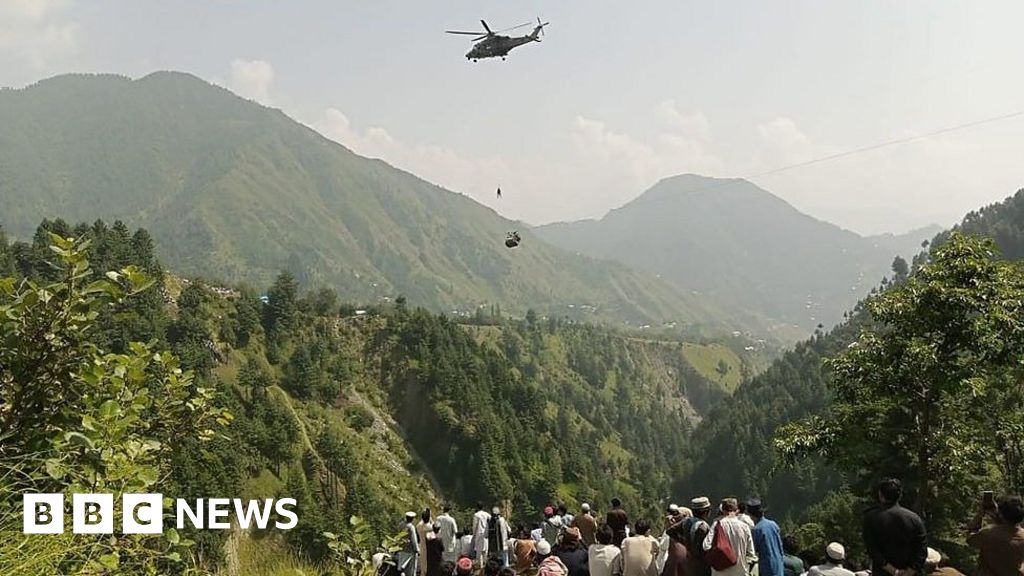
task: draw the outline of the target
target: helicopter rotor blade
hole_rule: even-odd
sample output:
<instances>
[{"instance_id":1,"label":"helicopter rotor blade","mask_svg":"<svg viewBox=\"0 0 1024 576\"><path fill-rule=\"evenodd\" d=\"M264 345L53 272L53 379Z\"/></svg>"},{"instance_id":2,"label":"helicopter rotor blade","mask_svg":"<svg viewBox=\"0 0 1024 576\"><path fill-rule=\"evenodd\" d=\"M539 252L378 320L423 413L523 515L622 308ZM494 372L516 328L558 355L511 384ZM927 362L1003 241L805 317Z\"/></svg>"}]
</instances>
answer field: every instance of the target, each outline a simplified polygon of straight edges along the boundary
<instances>
[{"instance_id":1,"label":"helicopter rotor blade","mask_svg":"<svg viewBox=\"0 0 1024 576\"><path fill-rule=\"evenodd\" d=\"M532 22L529 22L522 24L501 30L495 32L496 34L510 31L532 25Z\"/></svg>"},{"instance_id":2,"label":"helicopter rotor blade","mask_svg":"<svg viewBox=\"0 0 1024 576\"><path fill-rule=\"evenodd\" d=\"M478 31L474 32L466 31L458 31L446 30L445 32L450 34L471 35L478 35L485 34L486 36L486 33Z\"/></svg>"},{"instance_id":3,"label":"helicopter rotor blade","mask_svg":"<svg viewBox=\"0 0 1024 576\"><path fill-rule=\"evenodd\" d=\"M484 28L487 32L489 34L493 34L493 33L487 24L482 18L480 21Z\"/></svg>"}]
</instances>

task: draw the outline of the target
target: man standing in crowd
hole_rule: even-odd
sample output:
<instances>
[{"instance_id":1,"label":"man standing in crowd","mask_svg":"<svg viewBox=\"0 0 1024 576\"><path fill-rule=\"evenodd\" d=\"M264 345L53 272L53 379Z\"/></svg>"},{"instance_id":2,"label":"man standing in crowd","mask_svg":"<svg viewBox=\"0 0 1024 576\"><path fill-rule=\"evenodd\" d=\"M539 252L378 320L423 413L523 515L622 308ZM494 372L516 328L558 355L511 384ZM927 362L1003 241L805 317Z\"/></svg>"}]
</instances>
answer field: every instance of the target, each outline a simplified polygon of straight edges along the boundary
<instances>
[{"instance_id":1,"label":"man standing in crowd","mask_svg":"<svg viewBox=\"0 0 1024 576\"><path fill-rule=\"evenodd\" d=\"M588 503L581 504L581 514L575 517L571 525L579 530L583 542L586 547L594 545L596 541L597 522L592 514Z\"/></svg>"},{"instance_id":2,"label":"man standing in crowd","mask_svg":"<svg viewBox=\"0 0 1024 576\"><path fill-rule=\"evenodd\" d=\"M613 544L614 533L611 527L606 524L600 527L596 533L596 543L588 547L588 561L590 576L622 576L623 569L621 549Z\"/></svg>"},{"instance_id":3,"label":"man standing in crowd","mask_svg":"<svg viewBox=\"0 0 1024 576\"><path fill-rule=\"evenodd\" d=\"M569 576L589 576L589 566L588 551L582 544L578 530L575 528L569 527L563 530L559 544L552 549L552 554L558 557L567 568Z\"/></svg>"},{"instance_id":4,"label":"man standing in crowd","mask_svg":"<svg viewBox=\"0 0 1024 576\"><path fill-rule=\"evenodd\" d=\"M488 547L491 558L497 558L501 563L501 567L507 567L509 564L508 543L510 538L510 529L506 520L502 517L500 508L496 506L492 509L487 531Z\"/></svg>"},{"instance_id":5,"label":"man standing in crowd","mask_svg":"<svg viewBox=\"0 0 1024 576\"><path fill-rule=\"evenodd\" d=\"M787 535L782 539L784 555L783 559L784 571L784 576L802 576L807 570L802 559L798 556L799 550L799 546L795 537L791 535Z\"/></svg>"},{"instance_id":6,"label":"man standing in crowd","mask_svg":"<svg viewBox=\"0 0 1024 576\"><path fill-rule=\"evenodd\" d=\"M730 567L720 570L712 569L712 575L735 576L747 576L752 566L758 559L754 551L751 530L748 524L738 517L739 511L738 501L734 498L726 498L721 502L720 509L722 515L711 525L708 533L703 543L704 552L710 551L714 545L715 532L719 526L724 530L725 537L728 539L736 558L736 563Z\"/></svg>"},{"instance_id":7,"label":"man standing in crowd","mask_svg":"<svg viewBox=\"0 0 1024 576\"><path fill-rule=\"evenodd\" d=\"M808 572L808 576L854 576L853 572L843 567L843 563L845 559L845 549L840 543L832 542L826 548L826 560L825 564L812 566Z\"/></svg>"},{"instance_id":8,"label":"man standing in crowd","mask_svg":"<svg viewBox=\"0 0 1024 576\"><path fill-rule=\"evenodd\" d=\"M490 522L491 516L484 508L483 503L477 503L477 511L473 516L473 525L472 529L473 539L473 548L476 558L476 562L479 566L483 566L487 559L488 544L487 535L487 530Z\"/></svg>"},{"instance_id":9,"label":"man standing in crowd","mask_svg":"<svg viewBox=\"0 0 1024 576\"><path fill-rule=\"evenodd\" d=\"M703 543L710 531L709 520L712 507L709 498L704 496L691 499L691 507L694 517L686 523L688 558L690 563L689 576L711 576L711 569L704 558L704 552Z\"/></svg>"},{"instance_id":10,"label":"man standing in crowd","mask_svg":"<svg viewBox=\"0 0 1024 576\"><path fill-rule=\"evenodd\" d=\"M420 551L419 542L419 536L415 525L416 513L411 511L406 513L405 518L405 523L403 548L398 559L399 568L403 568L403 574L406 576L413 576L417 574L417 560Z\"/></svg>"},{"instance_id":11,"label":"man standing in crowd","mask_svg":"<svg viewBox=\"0 0 1024 576\"><path fill-rule=\"evenodd\" d=\"M561 518L555 514L555 510L551 505L544 508L544 512L545 519L542 525L542 539L553 545L557 544L563 527L561 523Z\"/></svg>"},{"instance_id":12,"label":"man standing in crowd","mask_svg":"<svg viewBox=\"0 0 1024 576\"><path fill-rule=\"evenodd\" d=\"M558 515L560 519L563 529L570 527L575 517L574 515L569 513L566 505L564 503L559 505L558 510Z\"/></svg>"},{"instance_id":13,"label":"man standing in crowd","mask_svg":"<svg viewBox=\"0 0 1024 576\"><path fill-rule=\"evenodd\" d=\"M667 557L660 572L661 576L688 576L687 569L689 565L688 552L685 542L688 535L686 531L686 523L683 521L678 521L667 529L666 534L670 540L667 550ZM683 512L679 515L681 516L686 513Z\"/></svg>"},{"instance_id":14,"label":"man standing in crowd","mask_svg":"<svg viewBox=\"0 0 1024 576\"><path fill-rule=\"evenodd\" d=\"M901 506L902 484L898 479L888 478L878 483L875 489L875 496L879 504L865 514L863 525L863 538L866 550L872 562L872 576L910 576L923 570L927 554L926 531L923 521L917 514Z\"/></svg>"},{"instance_id":15,"label":"man standing in crowd","mask_svg":"<svg viewBox=\"0 0 1024 576\"><path fill-rule=\"evenodd\" d=\"M606 524L610 526L613 530L613 543L617 546L621 546L623 541L627 535L627 528L629 523L627 514L622 508L621 501L617 498L612 498L611 503L612 509L607 512L606 517Z\"/></svg>"},{"instance_id":16,"label":"man standing in crowd","mask_svg":"<svg viewBox=\"0 0 1024 576\"><path fill-rule=\"evenodd\" d=\"M993 511L991 504L984 506L969 527L971 532L967 539L968 544L979 551L977 576L1024 576L1024 530L1021 526L1024 521L1024 503L1019 495L1001 498ZM995 513L995 524L982 529L984 515Z\"/></svg>"},{"instance_id":17,"label":"man standing in crowd","mask_svg":"<svg viewBox=\"0 0 1024 576\"><path fill-rule=\"evenodd\" d=\"M646 520L642 519L636 522L634 535L624 538L621 545L623 561L623 576L658 576L656 561L659 550L658 541L649 535L650 525Z\"/></svg>"},{"instance_id":18,"label":"man standing in crowd","mask_svg":"<svg viewBox=\"0 0 1024 576\"><path fill-rule=\"evenodd\" d=\"M418 575L423 576L426 574L427 566L427 547L426 545L428 533L432 531L431 513L428 507L422 512L420 522L417 524L416 529L418 536L418 546L419 552L417 561Z\"/></svg>"},{"instance_id":19,"label":"man standing in crowd","mask_svg":"<svg viewBox=\"0 0 1024 576\"><path fill-rule=\"evenodd\" d=\"M449 503L443 506L443 512L437 519L437 523L439 527L439 536L444 547L443 560L448 561L455 562L459 555L457 539L458 527L456 521L450 514L451 507Z\"/></svg>"},{"instance_id":20,"label":"man standing in crowd","mask_svg":"<svg viewBox=\"0 0 1024 576\"><path fill-rule=\"evenodd\" d=\"M752 531L752 537L756 554L759 560L758 564L759 576L784 576L784 552L780 529L777 523L765 517L761 501L757 499L749 499L747 503L747 511L755 525Z\"/></svg>"}]
</instances>

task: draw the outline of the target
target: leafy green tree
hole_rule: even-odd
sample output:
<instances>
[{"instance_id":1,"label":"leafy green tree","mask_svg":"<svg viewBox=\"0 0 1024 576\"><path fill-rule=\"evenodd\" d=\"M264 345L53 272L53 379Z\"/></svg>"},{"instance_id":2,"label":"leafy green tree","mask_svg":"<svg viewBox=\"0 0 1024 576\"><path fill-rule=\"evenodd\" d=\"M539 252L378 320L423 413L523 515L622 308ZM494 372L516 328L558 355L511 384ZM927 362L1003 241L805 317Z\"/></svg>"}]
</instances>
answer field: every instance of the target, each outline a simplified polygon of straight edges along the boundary
<instances>
[{"instance_id":1,"label":"leafy green tree","mask_svg":"<svg viewBox=\"0 0 1024 576\"><path fill-rule=\"evenodd\" d=\"M268 302L263 311L263 325L268 334L279 339L283 334L295 327L298 320L298 284L294 276L286 271L279 274L273 285L267 293Z\"/></svg>"},{"instance_id":2,"label":"leafy green tree","mask_svg":"<svg viewBox=\"0 0 1024 576\"><path fill-rule=\"evenodd\" d=\"M858 340L829 363L834 373L829 384L834 400L829 415L786 425L775 444L788 458L819 451L851 476L855 488L866 494L868 485L879 476L892 475L905 479L911 503L936 529L949 529L960 520L995 464L1007 464L997 436L1022 411L1020 354L1024 351L1024 275L1018 265L997 260L993 242L954 233L916 273L903 282L871 298L866 305L874 322L863 329Z\"/></svg>"},{"instance_id":3,"label":"leafy green tree","mask_svg":"<svg viewBox=\"0 0 1024 576\"><path fill-rule=\"evenodd\" d=\"M97 319L107 308L151 286L151 281L133 266L94 281L86 253L89 243L51 234L54 281L46 285L5 277L0 284L0 377L0 477L15 479L21 489L39 492L111 492L118 501L124 492L156 492L170 473L172 448L186 439L210 440L232 415L215 404L212 391L196 385L191 373L181 371L174 356L134 342L125 354L102 353L90 340ZM152 573L181 569L183 547L189 544L170 529L164 536L127 535L117 539L76 534L60 540L44 554L34 549L12 519L18 490L8 491L5 486L0 498L0 573Z\"/></svg>"}]
</instances>

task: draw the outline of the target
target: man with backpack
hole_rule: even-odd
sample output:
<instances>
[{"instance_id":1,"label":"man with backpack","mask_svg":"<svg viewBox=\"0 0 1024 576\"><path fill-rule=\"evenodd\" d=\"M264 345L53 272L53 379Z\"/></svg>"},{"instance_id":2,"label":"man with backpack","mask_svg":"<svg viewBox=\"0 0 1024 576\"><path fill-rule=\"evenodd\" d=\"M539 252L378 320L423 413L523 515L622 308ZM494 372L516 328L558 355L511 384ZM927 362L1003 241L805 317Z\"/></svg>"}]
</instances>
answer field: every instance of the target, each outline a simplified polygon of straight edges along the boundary
<instances>
[{"instance_id":1,"label":"man with backpack","mask_svg":"<svg viewBox=\"0 0 1024 576\"><path fill-rule=\"evenodd\" d=\"M739 510L738 501L734 498L726 498L721 502L720 509L722 515L711 525L710 530L703 543L705 559L711 568L713 576L749 576L751 567L759 560L754 551L751 529L748 524L738 517Z\"/></svg>"},{"instance_id":2,"label":"man with backpack","mask_svg":"<svg viewBox=\"0 0 1024 576\"><path fill-rule=\"evenodd\" d=\"M691 500L691 509L694 516L684 524L687 536L686 544L688 551L689 568L687 574L691 576L711 576L711 569L704 558L705 554L702 543L710 532L709 520L712 507L708 497L698 497Z\"/></svg>"},{"instance_id":3,"label":"man with backpack","mask_svg":"<svg viewBox=\"0 0 1024 576\"><path fill-rule=\"evenodd\" d=\"M490 552L490 557L499 559L503 568L509 566L508 542L510 537L511 530L506 520L502 517L500 508L496 506L492 508L491 516L487 528L487 539L488 543L487 548Z\"/></svg>"}]
</instances>

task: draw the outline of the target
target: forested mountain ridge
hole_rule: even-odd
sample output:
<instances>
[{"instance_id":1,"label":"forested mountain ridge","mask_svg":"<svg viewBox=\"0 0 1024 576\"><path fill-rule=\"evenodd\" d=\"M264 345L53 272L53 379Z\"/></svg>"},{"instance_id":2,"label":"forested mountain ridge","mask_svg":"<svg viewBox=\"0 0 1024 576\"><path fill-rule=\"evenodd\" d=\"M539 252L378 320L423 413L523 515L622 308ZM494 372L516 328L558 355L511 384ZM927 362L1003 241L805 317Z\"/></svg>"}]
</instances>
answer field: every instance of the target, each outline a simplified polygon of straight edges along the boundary
<instances>
[{"instance_id":1,"label":"forested mountain ridge","mask_svg":"<svg viewBox=\"0 0 1024 576\"><path fill-rule=\"evenodd\" d=\"M533 229L539 236L561 247L602 258L608 258L654 274L682 288L715 297L729 308L740 308L780 322L798 325L806 335L819 324L830 327L883 277L897 252L892 248L801 213L781 199L747 181L709 178L690 174L665 178L635 199L598 220L551 224Z\"/></svg>"},{"instance_id":2,"label":"forested mountain ridge","mask_svg":"<svg viewBox=\"0 0 1024 576\"><path fill-rule=\"evenodd\" d=\"M758 494L774 506L776 515L791 520L804 517L811 505L821 502L827 493L840 489L852 479L843 479L824 461L806 460L788 467L772 449L772 442L782 425L813 416L827 417L833 400L826 385L831 376L824 364L825 358L835 358L858 339L861 330L873 320L861 302L850 313L847 320L828 333L820 333L779 358L770 368L743 384L733 396L711 411L695 431L686 455L692 466L675 488L681 495L714 488L737 494ZM931 254L945 245L953 231L993 238L1002 256L1015 262L1024 259L1024 189L1012 197L969 214L952 231L939 233L930 244ZM880 290L905 279L910 268L905 261L894 269ZM929 260L927 253L914 258L915 267ZM855 504L846 512L859 513Z\"/></svg>"},{"instance_id":3,"label":"forested mountain ridge","mask_svg":"<svg viewBox=\"0 0 1024 576\"><path fill-rule=\"evenodd\" d=\"M452 193L379 161L363 158L284 115L184 73L158 72L137 80L108 75L69 75L48 79L23 89L0 91L0 212L10 235L26 239L41 219L62 217L70 221L118 220L150 230L160 258L179 274L204 276L225 283L268 284L280 270L290 270L304 286L331 285L349 301L373 303L402 294L412 303L440 311L472 312L481 304L496 304L520 316L530 307L544 313L657 325L674 322L697 331L703 326L741 328L728 314L703 299L615 263L602 262L549 246L526 229L463 195ZM524 241L521 249L509 250L502 245L507 231L519 229Z\"/></svg>"},{"instance_id":4,"label":"forested mountain ridge","mask_svg":"<svg viewBox=\"0 0 1024 576\"><path fill-rule=\"evenodd\" d=\"M405 300L361 311L340 303L332 290L301 293L293 277L283 273L267 291L266 304L250 289L219 287L165 273L144 230L132 231L122 223L70 226L60 221L46 221L37 231L34 242L9 244L0 234L0 275L60 283L62 270L52 266L51 235L89 239L85 252L100 270L136 265L156 283L98 319L89 336L102 352L127 350L129 342L144 338L171 350L234 416L225 436L206 443L189 437L175 445L169 476L159 490L185 498L217 493L258 499L283 495L299 498L299 527L284 534L249 535L318 561L330 555L322 532L337 529L351 514L365 518L377 533L386 535L405 510L437 506L442 497L464 511L476 500L509 503L511 518L527 523L548 502L604 502L618 495L634 510L655 511L682 467L678 458L692 425L752 369L730 345L648 341L604 328L529 313L521 321L480 313L467 324L407 306ZM224 533L188 533L209 563L219 558ZM9 292L1 292L0 305L6 305Z\"/></svg>"}]
</instances>

